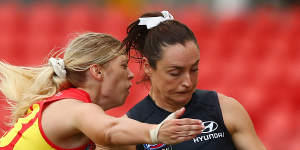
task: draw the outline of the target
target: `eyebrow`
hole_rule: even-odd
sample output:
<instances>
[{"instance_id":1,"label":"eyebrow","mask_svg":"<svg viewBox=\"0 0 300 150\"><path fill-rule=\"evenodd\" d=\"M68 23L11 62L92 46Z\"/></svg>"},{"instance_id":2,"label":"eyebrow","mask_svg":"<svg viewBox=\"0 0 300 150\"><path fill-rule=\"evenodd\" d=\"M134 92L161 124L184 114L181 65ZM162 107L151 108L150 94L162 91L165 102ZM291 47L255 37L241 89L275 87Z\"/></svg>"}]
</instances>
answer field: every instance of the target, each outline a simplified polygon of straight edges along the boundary
<instances>
[{"instance_id":1,"label":"eyebrow","mask_svg":"<svg viewBox=\"0 0 300 150\"><path fill-rule=\"evenodd\" d=\"M166 69L170 68L181 69L185 67L174 65L172 65L165 68L168 68ZM200 60L199 59L193 64L191 65L193 66L198 65L198 64Z\"/></svg>"}]
</instances>

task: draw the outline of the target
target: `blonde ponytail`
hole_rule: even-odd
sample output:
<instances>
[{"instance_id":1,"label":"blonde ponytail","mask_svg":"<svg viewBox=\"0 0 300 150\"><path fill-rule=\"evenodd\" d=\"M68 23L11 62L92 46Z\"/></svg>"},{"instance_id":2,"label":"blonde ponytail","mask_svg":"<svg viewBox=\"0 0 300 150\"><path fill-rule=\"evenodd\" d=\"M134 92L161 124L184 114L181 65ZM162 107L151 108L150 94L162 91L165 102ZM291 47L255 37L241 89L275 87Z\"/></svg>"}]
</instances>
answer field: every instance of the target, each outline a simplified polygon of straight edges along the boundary
<instances>
[{"instance_id":1,"label":"blonde ponytail","mask_svg":"<svg viewBox=\"0 0 300 150\"><path fill-rule=\"evenodd\" d=\"M97 64L102 65L119 55L124 54L124 49L120 49L121 45L121 42L109 35L100 33L91 33L80 34L66 46L63 61L66 72L66 77L60 77L56 75L52 66L48 64L37 67L21 67L8 64L0 61L0 90L6 97L11 109L11 124L15 123L17 119L25 115L27 110L32 104L52 96L61 90L71 87L78 87L84 84L85 80L85 73L91 64ZM60 53L56 56L58 57L63 53Z\"/></svg>"},{"instance_id":2,"label":"blonde ponytail","mask_svg":"<svg viewBox=\"0 0 300 150\"><path fill-rule=\"evenodd\" d=\"M0 61L0 89L2 93L6 96L8 104L10 105L11 115L11 123L14 124L18 118L23 116L26 112L29 107L34 103L43 99L53 96L64 82L67 82L55 78L53 69L49 65L45 65L40 67L22 67L14 66Z\"/></svg>"}]
</instances>

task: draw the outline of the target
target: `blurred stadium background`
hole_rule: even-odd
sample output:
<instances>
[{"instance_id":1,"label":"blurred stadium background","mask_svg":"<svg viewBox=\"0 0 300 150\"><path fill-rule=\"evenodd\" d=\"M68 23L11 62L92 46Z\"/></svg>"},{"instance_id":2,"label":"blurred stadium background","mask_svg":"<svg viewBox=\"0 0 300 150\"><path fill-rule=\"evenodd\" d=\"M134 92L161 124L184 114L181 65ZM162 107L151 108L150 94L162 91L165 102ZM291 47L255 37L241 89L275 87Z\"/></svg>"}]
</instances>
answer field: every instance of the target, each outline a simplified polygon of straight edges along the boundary
<instances>
[{"instance_id":1,"label":"blurred stadium background","mask_svg":"<svg viewBox=\"0 0 300 150\"><path fill-rule=\"evenodd\" d=\"M186 24L194 31L200 46L201 56L198 88L214 90L236 98L248 111L254 123L257 133L269 150L300 150L300 111L299 107L300 77L300 8L298 0L167 0L163 1L155 0L31 0L13 0L5 1L1 0L0 5L0 59L15 65L31 66L45 63L45 58L50 51L62 49L73 33L79 33L88 31L109 33L121 40L125 37L127 25L143 13L147 11L154 11L169 10L176 19ZM147 87L141 84L135 84L139 79L140 74L138 65L130 62L130 67L136 75L131 92L124 106L106 112L117 117L122 115L147 94ZM2 94L0 102L0 137L8 128L5 124L8 113L5 101Z\"/></svg>"}]
</instances>

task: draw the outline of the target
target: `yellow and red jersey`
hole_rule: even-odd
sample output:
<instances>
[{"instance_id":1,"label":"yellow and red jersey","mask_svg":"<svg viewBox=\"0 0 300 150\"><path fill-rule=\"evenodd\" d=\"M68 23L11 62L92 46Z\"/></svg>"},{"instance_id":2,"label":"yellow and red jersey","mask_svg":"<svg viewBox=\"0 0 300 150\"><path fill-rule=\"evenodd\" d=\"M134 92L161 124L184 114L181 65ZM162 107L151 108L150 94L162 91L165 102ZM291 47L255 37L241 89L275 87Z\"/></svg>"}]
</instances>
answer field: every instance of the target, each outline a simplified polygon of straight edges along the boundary
<instances>
[{"instance_id":1,"label":"yellow and red jersey","mask_svg":"<svg viewBox=\"0 0 300 150\"><path fill-rule=\"evenodd\" d=\"M53 143L48 139L43 130L41 124L41 119L42 113L46 106L51 103L59 100L66 99L74 99L79 100L86 103L92 103L89 94L84 91L80 89L74 88L70 88L60 92L53 96L47 99L34 104L29 108L25 116L19 119L15 124L0 140L0 150L88 150L94 148L94 144L91 142L81 146L77 148L69 149L65 149L58 146Z\"/></svg>"}]
</instances>

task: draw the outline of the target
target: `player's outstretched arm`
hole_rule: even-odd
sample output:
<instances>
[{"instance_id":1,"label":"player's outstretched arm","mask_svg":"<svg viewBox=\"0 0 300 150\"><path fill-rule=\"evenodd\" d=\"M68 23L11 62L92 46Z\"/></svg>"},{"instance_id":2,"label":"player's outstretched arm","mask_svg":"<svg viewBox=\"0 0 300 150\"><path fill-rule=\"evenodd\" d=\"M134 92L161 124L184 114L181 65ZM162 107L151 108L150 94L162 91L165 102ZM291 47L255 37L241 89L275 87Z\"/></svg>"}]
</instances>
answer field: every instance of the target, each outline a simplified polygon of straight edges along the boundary
<instances>
[{"instance_id":1,"label":"player's outstretched arm","mask_svg":"<svg viewBox=\"0 0 300 150\"><path fill-rule=\"evenodd\" d=\"M91 139L94 143L101 145L124 145L145 144L143 143L153 144L157 143L174 144L189 140L200 134L203 128L201 120L189 119L188 118L182 119L173 119L167 120L161 124L160 129L158 125L142 123L125 117L120 118L116 118L108 115L97 105L93 104L81 104L76 107L76 114L74 115L75 125L78 129ZM185 110L182 109L175 112L174 116L177 118L183 114ZM153 131L158 130L157 136L153 137ZM158 140L155 142L155 138Z\"/></svg>"}]
</instances>

